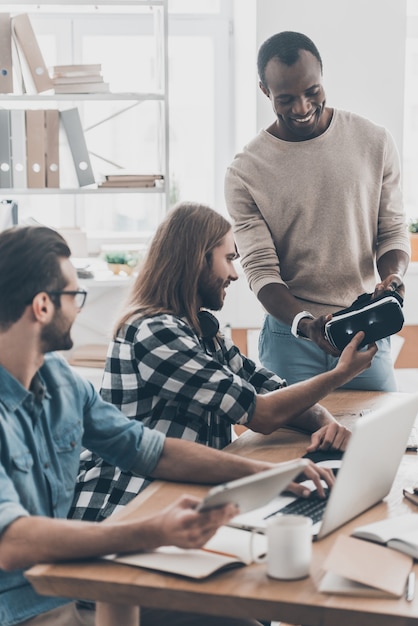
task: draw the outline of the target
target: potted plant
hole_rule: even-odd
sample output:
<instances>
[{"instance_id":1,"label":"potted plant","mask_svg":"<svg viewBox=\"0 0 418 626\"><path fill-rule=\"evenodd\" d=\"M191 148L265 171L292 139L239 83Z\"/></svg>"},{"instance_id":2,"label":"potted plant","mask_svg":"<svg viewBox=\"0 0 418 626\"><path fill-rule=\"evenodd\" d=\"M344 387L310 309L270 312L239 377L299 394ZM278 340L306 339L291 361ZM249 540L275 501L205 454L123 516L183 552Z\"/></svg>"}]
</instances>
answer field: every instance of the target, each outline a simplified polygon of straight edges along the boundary
<instances>
[{"instance_id":1,"label":"potted plant","mask_svg":"<svg viewBox=\"0 0 418 626\"><path fill-rule=\"evenodd\" d=\"M138 263L139 258L136 254L132 252L118 251L107 252L104 254L104 258L108 265L108 267L114 274L118 274L122 272L128 275L132 274L136 267Z\"/></svg>"},{"instance_id":2,"label":"potted plant","mask_svg":"<svg viewBox=\"0 0 418 626\"><path fill-rule=\"evenodd\" d=\"M418 217L409 222L408 228L411 246L411 262L418 262Z\"/></svg>"}]
</instances>

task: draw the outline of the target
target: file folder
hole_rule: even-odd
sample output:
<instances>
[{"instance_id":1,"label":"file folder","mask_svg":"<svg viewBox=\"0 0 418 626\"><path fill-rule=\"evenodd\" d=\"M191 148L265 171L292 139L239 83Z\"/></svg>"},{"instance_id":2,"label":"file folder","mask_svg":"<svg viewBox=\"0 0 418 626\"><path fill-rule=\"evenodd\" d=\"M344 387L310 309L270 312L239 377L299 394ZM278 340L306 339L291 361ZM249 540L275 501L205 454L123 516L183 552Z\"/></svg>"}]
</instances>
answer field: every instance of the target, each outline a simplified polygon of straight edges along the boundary
<instances>
[{"instance_id":1,"label":"file folder","mask_svg":"<svg viewBox=\"0 0 418 626\"><path fill-rule=\"evenodd\" d=\"M10 111L5 109L0 109L0 188L12 188L12 175L11 152L11 139L10 116Z\"/></svg>"},{"instance_id":2,"label":"file folder","mask_svg":"<svg viewBox=\"0 0 418 626\"><path fill-rule=\"evenodd\" d=\"M14 35L17 42L21 58L24 57L33 85L35 92L41 92L52 89L53 85L52 80L50 77L41 51L29 18L28 14L21 14L14 17L12 21Z\"/></svg>"},{"instance_id":3,"label":"file folder","mask_svg":"<svg viewBox=\"0 0 418 626\"><path fill-rule=\"evenodd\" d=\"M46 187L51 188L59 188L59 111L56 109L49 109L45 111L46 152L45 156L46 178Z\"/></svg>"},{"instance_id":4,"label":"file folder","mask_svg":"<svg viewBox=\"0 0 418 626\"><path fill-rule=\"evenodd\" d=\"M12 59L12 46L11 25L10 14L6 13L0 13L0 93L13 93L13 82Z\"/></svg>"},{"instance_id":5,"label":"file folder","mask_svg":"<svg viewBox=\"0 0 418 626\"><path fill-rule=\"evenodd\" d=\"M79 185L83 186L95 183L95 180L92 168L79 113L78 108L74 108L66 110L60 111L60 114L71 151L75 167Z\"/></svg>"},{"instance_id":6,"label":"file folder","mask_svg":"<svg viewBox=\"0 0 418 626\"><path fill-rule=\"evenodd\" d=\"M45 153L46 149L44 117L44 110L40 109L38 110L26 110L27 155L27 184L28 188L45 188Z\"/></svg>"},{"instance_id":7,"label":"file folder","mask_svg":"<svg viewBox=\"0 0 418 626\"><path fill-rule=\"evenodd\" d=\"M14 188L25 189L27 185L26 143L26 129L25 110L21 109L14 109L10 111L11 125L12 177L12 184Z\"/></svg>"}]
</instances>

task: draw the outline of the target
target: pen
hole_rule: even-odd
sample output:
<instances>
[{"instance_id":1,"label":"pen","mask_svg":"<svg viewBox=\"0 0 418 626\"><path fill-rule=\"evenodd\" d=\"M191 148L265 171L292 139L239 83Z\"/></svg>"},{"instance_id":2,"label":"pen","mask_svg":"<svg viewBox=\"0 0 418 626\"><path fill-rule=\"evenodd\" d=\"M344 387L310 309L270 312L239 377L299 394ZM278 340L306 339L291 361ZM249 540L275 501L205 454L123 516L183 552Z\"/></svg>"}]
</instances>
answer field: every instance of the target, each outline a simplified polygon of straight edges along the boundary
<instances>
[{"instance_id":1,"label":"pen","mask_svg":"<svg viewBox=\"0 0 418 626\"><path fill-rule=\"evenodd\" d=\"M408 576L406 587L406 600L409 602L413 601L415 592L415 573L411 572Z\"/></svg>"}]
</instances>

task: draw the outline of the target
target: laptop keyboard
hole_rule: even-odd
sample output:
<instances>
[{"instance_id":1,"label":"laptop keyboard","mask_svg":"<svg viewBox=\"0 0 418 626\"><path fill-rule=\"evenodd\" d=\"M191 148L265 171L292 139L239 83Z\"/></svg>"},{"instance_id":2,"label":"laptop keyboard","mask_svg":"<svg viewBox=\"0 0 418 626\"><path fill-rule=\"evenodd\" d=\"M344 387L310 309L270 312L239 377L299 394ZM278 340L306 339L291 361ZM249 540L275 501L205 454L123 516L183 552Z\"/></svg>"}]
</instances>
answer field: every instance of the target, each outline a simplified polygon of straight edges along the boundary
<instances>
[{"instance_id":1,"label":"laptop keyboard","mask_svg":"<svg viewBox=\"0 0 418 626\"><path fill-rule=\"evenodd\" d=\"M266 520L277 515L300 515L312 518L313 525L319 522L322 520L324 511L328 500L330 489L324 486L325 497L321 499L318 495L317 490L312 491L310 496L307 498L298 498L277 510L270 513L262 519ZM331 468L335 477L338 475L339 468Z\"/></svg>"},{"instance_id":2,"label":"laptop keyboard","mask_svg":"<svg viewBox=\"0 0 418 626\"><path fill-rule=\"evenodd\" d=\"M263 519L268 519L280 515L286 515L290 514L301 515L312 518L313 524L321 521L327 501L328 490L325 490L326 494L326 498L320 498L315 490L308 498L299 498L287 505L281 508L277 511L271 513Z\"/></svg>"}]
</instances>

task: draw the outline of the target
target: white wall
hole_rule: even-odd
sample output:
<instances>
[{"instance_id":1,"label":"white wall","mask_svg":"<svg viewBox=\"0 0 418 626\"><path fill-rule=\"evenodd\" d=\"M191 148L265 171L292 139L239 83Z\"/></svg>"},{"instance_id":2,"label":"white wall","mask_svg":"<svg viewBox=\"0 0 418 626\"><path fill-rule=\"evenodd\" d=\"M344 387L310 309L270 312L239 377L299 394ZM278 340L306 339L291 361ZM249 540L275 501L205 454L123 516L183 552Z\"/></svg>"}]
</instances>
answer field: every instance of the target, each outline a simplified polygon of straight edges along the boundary
<instances>
[{"instance_id":1,"label":"white wall","mask_svg":"<svg viewBox=\"0 0 418 626\"><path fill-rule=\"evenodd\" d=\"M400 153L402 153L404 75L406 24L406 0L308 0L257 0L257 24L256 29L257 47L270 36L283 30L295 30L308 35L318 47L324 66L324 83L328 105L352 111L388 128L394 137ZM273 115L269 101L260 91L257 97L257 128L263 127L273 122Z\"/></svg>"}]
</instances>

